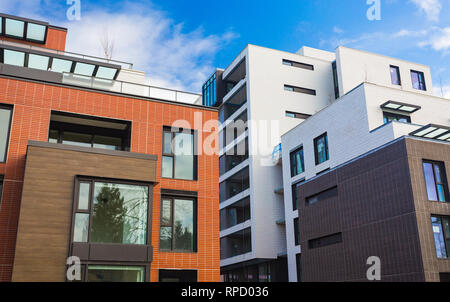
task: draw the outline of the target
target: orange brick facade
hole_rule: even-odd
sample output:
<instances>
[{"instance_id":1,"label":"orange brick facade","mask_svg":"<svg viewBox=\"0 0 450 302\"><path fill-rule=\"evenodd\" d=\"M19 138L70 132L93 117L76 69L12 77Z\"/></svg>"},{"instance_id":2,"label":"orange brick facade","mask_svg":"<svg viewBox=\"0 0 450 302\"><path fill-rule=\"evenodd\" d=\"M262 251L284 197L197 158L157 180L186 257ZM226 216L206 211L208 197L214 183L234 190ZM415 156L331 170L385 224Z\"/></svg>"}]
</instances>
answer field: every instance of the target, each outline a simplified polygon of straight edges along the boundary
<instances>
[{"instance_id":1,"label":"orange brick facade","mask_svg":"<svg viewBox=\"0 0 450 302\"><path fill-rule=\"evenodd\" d=\"M0 162L0 174L4 174L4 184L3 197L0 210L0 281L11 281L21 196L28 140L47 141L51 110L127 120L132 122L131 152L158 155L157 180L154 190L154 198L152 220L152 244L154 248L150 277L151 282L158 281L158 269L189 269L198 270L198 281L220 281L219 202L219 165L217 156L198 155L198 181L190 181L161 179L162 127L172 125L175 120L187 120L193 128L203 134L203 140L210 134L194 127L194 112L201 112L203 121L218 119L218 112L201 108L126 97L92 91L5 78L0 78L0 103L14 105L9 145L6 164ZM198 251L194 253L177 253L159 252L160 196L161 189L172 189L198 192Z\"/></svg>"},{"instance_id":2,"label":"orange brick facade","mask_svg":"<svg viewBox=\"0 0 450 302\"><path fill-rule=\"evenodd\" d=\"M18 40L12 38L0 37L1 40L9 41L33 46L46 48L55 50L64 51L65 51L66 43L67 30L63 29L49 27L48 30L47 34L46 43L44 44L33 43L31 42Z\"/></svg>"}]
</instances>

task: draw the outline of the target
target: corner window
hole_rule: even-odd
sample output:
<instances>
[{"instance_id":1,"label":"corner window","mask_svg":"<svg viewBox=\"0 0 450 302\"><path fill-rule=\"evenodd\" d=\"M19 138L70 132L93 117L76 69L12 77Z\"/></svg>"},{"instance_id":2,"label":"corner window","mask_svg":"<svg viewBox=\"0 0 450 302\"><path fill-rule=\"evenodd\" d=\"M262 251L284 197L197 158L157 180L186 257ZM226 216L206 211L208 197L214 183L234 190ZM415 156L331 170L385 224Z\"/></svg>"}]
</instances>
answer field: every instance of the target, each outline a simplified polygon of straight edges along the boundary
<instances>
[{"instance_id":1,"label":"corner window","mask_svg":"<svg viewBox=\"0 0 450 302\"><path fill-rule=\"evenodd\" d=\"M445 167L443 162L423 161L423 168L425 179L428 200L435 201L446 202L450 202L448 185L447 183Z\"/></svg>"},{"instance_id":2,"label":"corner window","mask_svg":"<svg viewBox=\"0 0 450 302\"><path fill-rule=\"evenodd\" d=\"M294 232L295 244L296 246L300 245L300 235L299 222L299 218L295 218L294 221Z\"/></svg>"},{"instance_id":3,"label":"corner window","mask_svg":"<svg viewBox=\"0 0 450 302\"><path fill-rule=\"evenodd\" d=\"M167 251L196 252L196 237L197 223L196 218L197 208L196 201L192 199L162 197L161 202L160 237L160 250Z\"/></svg>"},{"instance_id":4,"label":"corner window","mask_svg":"<svg viewBox=\"0 0 450 302\"><path fill-rule=\"evenodd\" d=\"M391 83L394 85L401 85L401 81L399 68L400 67L391 65L390 67Z\"/></svg>"},{"instance_id":5,"label":"corner window","mask_svg":"<svg viewBox=\"0 0 450 302\"><path fill-rule=\"evenodd\" d=\"M328 143L327 137L327 133L325 133L320 136L314 139L314 143L315 161L316 165L318 165L328 160L329 160Z\"/></svg>"},{"instance_id":6,"label":"corner window","mask_svg":"<svg viewBox=\"0 0 450 302\"><path fill-rule=\"evenodd\" d=\"M302 147L298 149L292 152L291 152L290 156L291 162L291 177L293 177L302 173L305 171L304 164L304 158L303 147Z\"/></svg>"},{"instance_id":7,"label":"corner window","mask_svg":"<svg viewBox=\"0 0 450 302\"><path fill-rule=\"evenodd\" d=\"M449 258L450 244L450 217L446 216L432 216L431 219L435 245L437 258L444 259Z\"/></svg>"},{"instance_id":8,"label":"corner window","mask_svg":"<svg viewBox=\"0 0 450 302\"><path fill-rule=\"evenodd\" d=\"M4 106L0 105L0 162L4 162L6 161L9 139L10 129L11 125L12 113L12 108L7 106Z\"/></svg>"},{"instance_id":9,"label":"corner window","mask_svg":"<svg viewBox=\"0 0 450 302\"><path fill-rule=\"evenodd\" d=\"M406 115L397 114L388 112L383 112L383 116L384 124L388 123L392 121L396 121L406 123L411 123L411 119L410 116Z\"/></svg>"},{"instance_id":10,"label":"corner window","mask_svg":"<svg viewBox=\"0 0 450 302\"><path fill-rule=\"evenodd\" d=\"M79 179L77 182L77 187L75 199L75 206L73 236L73 242L109 243L118 244L122 244L143 245L147 244L147 227L149 195L149 186L139 184L97 181L86 179Z\"/></svg>"},{"instance_id":11,"label":"corner window","mask_svg":"<svg viewBox=\"0 0 450 302\"><path fill-rule=\"evenodd\" d=\"M197 160L194 151L195 133L191 130L182 130L175 132L171 129L165 127L163 133L163 145L162 168L162 178L170 178L186 180L196 180L197 176Z\"/></svg>"},{"instance_id":12,"label":"corner window","mask_svg":"<svg viewBox=\"0 0 450 302\"><path fill-rule=\"evenodd\" d=\"M411 74L412 84L413 88L419 90L426 91L426 86L425 82L424 73L423 72L415 71L411 70Z\"/></svg>"}]
</instances>

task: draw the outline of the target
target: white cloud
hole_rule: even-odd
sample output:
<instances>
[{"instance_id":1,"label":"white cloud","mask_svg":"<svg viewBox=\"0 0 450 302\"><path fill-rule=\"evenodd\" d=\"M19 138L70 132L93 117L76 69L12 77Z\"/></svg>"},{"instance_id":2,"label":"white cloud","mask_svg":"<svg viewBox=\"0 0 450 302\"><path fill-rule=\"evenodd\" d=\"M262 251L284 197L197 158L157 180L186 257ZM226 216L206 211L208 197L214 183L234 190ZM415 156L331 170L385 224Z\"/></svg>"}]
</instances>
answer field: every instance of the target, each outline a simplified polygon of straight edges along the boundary
<instances>
[{"instance_id":1,"label":"white cloud","mask_svg":"<svg viewBox=\"0 0 450 302\"><path fill-rule=\"evenodd\" d=\"M68 28L67 47L68 51L97 56L103 56L100 39L105 32L114 40L114 46L113 59L134 63L134 69L145 71L150 80L151 85L190 91L199 92L202 84L213 71L215 67L213 63L216 54L228 43L238 36L230 30L217 34L206 34L202 27L191 30L186 30L182 23L178 23L168 17L166 13L153 7L148 1L121 2L112 12L103 7L90 5L83 8L80 21L69 21L65 19L67 7L65 1L47 0L0 0L0 7L5 8L4 12L31 18L48 21L52 24Z\"/></svg>"},{"instance_id":2,"label":"white cloud","mask_svg":"<svg viewBox=\"0 0 450 302\"><path fill-rule=\"evenodd\" d=\"M419 10L423 12L426 16L428 20L436 22L439 21L439 17L442 7L442 6L439 0L409 0L412 2L419 8Z\"/></svg>"},{"instance_id":3,"label":"white cloud","mask_svg":"<svg viewBox=\"0 0 450 302\"><path fill-rule=\"evenodd\" d=\"M340 34L344 33L344 30L336 26L334 26L333 31L335 33Z\"/></svg>"},{"instance_id":4,"label":"white cloud","mask_svg":"<svg viewBox=\"0 0 450 302\"><path fill-rule=\"evenodd\" d=\"M450 99L450 85L440 87L440 85L438 84L436 85L435 83L434 88L434 95L435 95L439 97L443 97L449 99Z\"/></svg>"},{"instance_id":5,"label":"white cloud","mask_svg":"<svg viewBox=\"0 0 450 302\"><path fill-rule=\"evenodd\" d=\"M450 27L444 28L438 28L436 27L432 29L428 40L420 42L418 46L429 46L433 48L435 50L444 52L444 54L448 53L450 50Z\"/></svg>"}]
</instances>

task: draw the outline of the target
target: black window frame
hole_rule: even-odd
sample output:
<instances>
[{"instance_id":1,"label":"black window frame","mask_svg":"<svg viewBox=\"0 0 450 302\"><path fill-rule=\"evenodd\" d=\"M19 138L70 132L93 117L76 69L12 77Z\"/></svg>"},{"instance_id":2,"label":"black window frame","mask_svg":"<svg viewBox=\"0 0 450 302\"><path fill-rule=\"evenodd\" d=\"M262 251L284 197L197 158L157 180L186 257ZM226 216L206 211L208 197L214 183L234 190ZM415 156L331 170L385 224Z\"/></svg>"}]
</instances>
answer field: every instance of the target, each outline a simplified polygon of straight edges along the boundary
<instances>
[{"instance_id":1,"label":"black window frame","mask_svg":"<svg viewBox=\"0 0 450 302\"><path fill-rule=\"evenodd\" d=\"M293 220L294 232L294 240L295 246L299 246L300 244L300 230L299 219L298 217Z\"/></svg>"},{"instance_id":2,"label":"black window frame","mask_svg":"<svg viewBox=\"0 0 450 302\"><path fill-rule=\"evenodd\" d=\"M413 74L417 74L419 81L419 88L414 88L414 86L412 86L413 88L414 89L422 91L427 91L427 89L425 77L424 72L415 70L410 70L411 77L411 81L412 79ZM419 80L422 79L422 82Z\"/></svg>"},{"instance_id":3,"label":"black window frame","mask_svg":"<svg viewBox=\"0 0 450 302\"><path fill-rule=\"evenodd\" d=\"M180 279L178 282L184 282L182 283L191 282L198 282L198 270L181 270L163 269L159 269L158 272L158 281L161 282L165 282L161 280L164 278L168 278L172 273L174 278L178 278ZM194 276L195 274L195 280L192 280ZM169 281L172 282L176 282L178 281Z\"/></svg>"},{"instance_id":4,"label":"black window frame","mask_svg":"<svg viewBox=\"0 0 450 302\"><path fill-rule=\"evenodd\" d=\"M399 122L403 122L402 121L397 120L402 118L406 119L406 123L411 123L411 116L407 115L400 114L398 113L394 113L386 111L383 111L383 121L385 125L391 121L386 120L390 117L395 119L392 119Z\"/></svg>"},{"instance_id":5,"label":"black window frame","mask_svg":"<svg viewBox=\"0 0 450 302\"><path fill-rule=\"evenodd\" d=\"M427 192L427 200L432 201L430 202L450 203L450 192L447 177L446 175L445 162L425 159L423 159L422 162L422 171L424 175L425 189L426 194ZM438 200L429 200L428 197L428 192L427 188L428 188L427 182L423 165L426 163L427 164L431 164L432 166L433 175L434 181L434 185L436 192L437 198ZM438 188L438 185L442 185L444 189L444 200L443 201L439 200ZM441 182L438 183L437 180L435 168L435 164L439 168L441 177Z\"/></svg>"},{"instance_id":6,"label":"black window frame","mask_svg":"<svg viewBox=\"0 0 450 302\"><path fill-rule=\"evenodd\" d=\"M299 87L291 85L285 84L284 86L284 90L290 92L294 92L299 93L316 96L317 95L316 90L302 87Z\"/></svg>"},{"instance_id":7,"label":"black window frame","mask_svg":"<svg viewBox=\"0 0 450 302\"><path fill-rule=\"evenodd\" d=\"M299 113L291 111L286 111L285 113L286 117L300 119L306 120L307 119L310 117L311 117L311 115L302 113Z\"/></svg>"},{"instance_id":8,"label":"black window frame","mask_svg":"<svg viewBox=\"0 0 450 302\"><path fill-rule=\"evenodd\" d=\"M188 181L198 181L198 154L197 150L198 146L198 135L197 130L192 129L176 128L168 126L163 126L161 145L162 145L161 174L161 178L166 179L170 179ZM175 178L175 156L173 153L173 146L172 144L175 138L175 133L186 133L189 132L193 135L193 179L187 179ZM163 157L168 157L172 158L172 177L163 176ZM165 153L164 147L165 139L165 133L171 133L171 153Z\"/></svg>"},{"instance_id":9,"label":"black window frame","mask_svg":"<svg viewBox=\"0 0 450 302\"><path fill-rule=\"evenodd\" d=\"M392 85L401 86L402 84L400 72L399 66L394 65L390 65L389 67L391 78L391 83ZM392 69L395 69L398 80L398 83L394 83L392 75Z\"/></svg>"},{"instance_id":10,"label":"black window frame","mask_svg":"<svg viewBox=\"0 0 450 302\"><path fill-rule=\"evenodd\" d=\"M308 240L308 248L311 249L315 249L324 247L341 243L343 242L342 233L342 232L332 234L321 237Z\"/></svg>"},{"instance_id":11,"label":"black window frame","mask_svg":"<svg viewBox=\"0 0 450 302\"><path fill-rule=\"evenodd\" d=\"M314 148L315 162L316 166L325 162L329 160L330 158L329 154L329 150L328 137L327 132L324 133L314 139L313 144L314 142ZM318 145L318 141L323 138L325 138L326 159L325 161L319 162Z\"/></svg>"},{"instance_id":12,"label":"black window frame","mask_svg":"<svg viewBox=\"0 0 450 302\"><path fill-rule=\"evenodd\" d=\"M339 100L340 95L339 88L339 82L337 70L337 65L336 61L333 61L332 64L333 82L333 84L335 96L336 101L338 98Z\"/></svg>"},{"instance_id":13,"label":"black window frame","mask_svg":"<svg viewBox=\"0 0 450 302\"><path fill-rule=\"evenodd\" d=\"M2 29L0 36L1 36L12 39L30 42L38 44L45 45L47 42L49 24L45 22L28 19L10 15L2 14L0 14L1 20L0 27L1 25ZM23 22L24 24L23 35L22 37L11 35L6 34L6 19ZM45 28L44 38L42 41L33 39L27 38L28 28L29 23L42 26L46 27Z\"/></svg>"},{"instance_id":14,"label":"black window frame","mask_svg":"<svg viewBox=\"0 0 450 302\"><path fill-rule=\"evenodd\" d=\"M13 120L13 116L14 106L12 105L0 103L0 109L10 110L10 116L9 125L7 129L6 141L5 146L5 154L4 159L0 159L0 163L6 163L8 156L9 146L11 134L12 124Z\"/></svg>"},{"instance_id":15,"label":"black window frame","mask_svg":"<svg viewBox=\"0 0 450 302\"><path fill-rule=\"evenodd\" d=\"M306 206L310 206L322 201L337 197L339 193L338 186L334 186L329 188L315 194L308 196L305 198ZM313 198L316 198L317 200L312 201Z\"/></svg>"},{"instance_id":16,"label":"black window frame","mask_svg":"<svg viewBox=\"0 0 450 302\"><path fill-rule=\"evenodd\" d=\"M198 198L194 196L184 195L172 195L162 193L160 201L160 215L158 239L159 252L177 253L186 253L193 254L198 253ZM174 225L174 205L175 199L184 200L188 200L193 202L193 251L184 250L180 250L174 249L174 238L173 233L175 228ZM161 248L161 232L161 227L172 227L172 236L171 249L165 249ZM162 221L163 207L163 200L170 200L171 204L171 209L170 220L169 224L165 225Z\"/></svg>"},{"instance_id":17,"label":"black window frame","mask_svg":"<svg viewBox=\"0 0 450 302\"><path fill-rule=\"evenodd\" d=\"M290 162L291 178L301 174L305 172L305 167L304 150L303 146L301 146L296 149L290 152ZM297 165L296 164L296 154L297 154L300 153L301 157L301 166L302 170L301 172L297 171L296 170Z\"/></svg>"},{"instance_id":18,"label":"black window frame","mask_svg":"<svg viewBox=\"0 0 450 302\"><path fill-rule=\"evenodd\" d=\"M286 66L288 66L300 68L302 69L314 71L314 65L309 64L305 63L302 63L286 59L282 59L282 64Z\"/></svg>"}]
</instances>

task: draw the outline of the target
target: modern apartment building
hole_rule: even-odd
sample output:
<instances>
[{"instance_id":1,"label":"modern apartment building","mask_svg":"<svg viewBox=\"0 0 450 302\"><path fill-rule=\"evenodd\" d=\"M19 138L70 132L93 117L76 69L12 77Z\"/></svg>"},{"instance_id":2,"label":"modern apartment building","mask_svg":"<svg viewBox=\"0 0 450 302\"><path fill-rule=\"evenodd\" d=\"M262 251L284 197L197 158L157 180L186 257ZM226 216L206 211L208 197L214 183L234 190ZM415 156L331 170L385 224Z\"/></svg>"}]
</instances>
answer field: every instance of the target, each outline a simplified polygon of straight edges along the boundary
<instances>
[{"instance_id":1,"label":"modern apartment building","mask_svg":"<svg viewBox=\"0 0 450 302\"><path fill-rule=\"evenodd\" d=\"M433 122L441 130L449 126L449 100L434 97L429 67L339 46L334 53L304 47L296 54L248 45L225 70L219 69L203 85L203 105L219 107L220 181L221 274L224 281L300 281L355 280L359 278L332 278L332 273L328 278L315 278L305 272L308 260L301 257L303 240L314 239L317 233L302 225L307 223L300 208L301 186L323 174L330 173L339 166L373 150L417 131ZM328 225L328 221L321 220L318 213L316 224ZM318 261L308 263L311 275ZM327 194L335 193L335 183Z\"/></svg>"},{"instance_id":2,"label":"modern apartment building","mask_svg":"<svg viewBox=\"0 0 450 302\"><path fill-rule=\"evenodd\" d=\"M216 281L220 280L218 158L216 153L196 152L205 140L217 134L211 129L204 128L202 121L218 121L217 109L193 104L201 95L148 86L143 72L132 70L132 64L65 52L66 29L43 22L0 14L0 240L0 281L65 281L67 268L76 263L66 260L74 255L80 258L81 281Z\"/></svg>"},{"instance_id":3,"label":"modern apartment building","mask_svg":"<svg viewBox=\"0 0 450 302\"><path fill-rule=\"evenodd\" d=\"M445 279L450 271L450 264L440 249L445 247L445 240L437 240L438 256L434 250L432 220L447 222L440 215L449 216L447 175L450 150L450 100L433 96L429 67L339 46L336 52L336 93L341 96L333 103L282 136L281 145L289 271L289 281L366 281L367 259L372 256L380 257L382 266L382 281L439 281L439 273Z\"/></svg>"}]
</instances>

